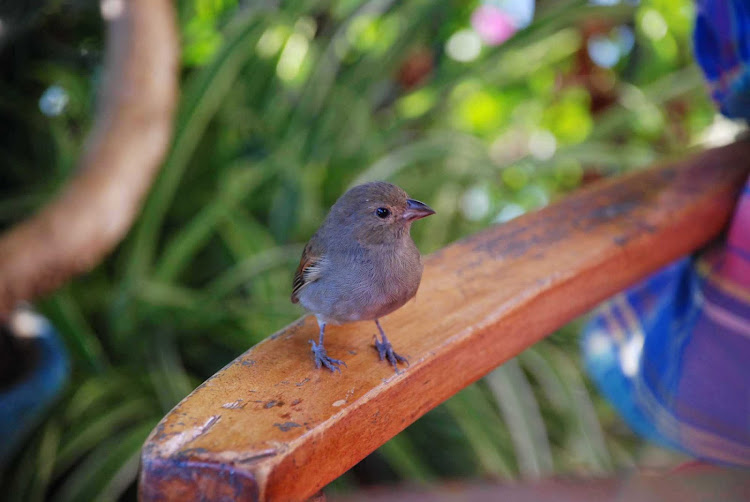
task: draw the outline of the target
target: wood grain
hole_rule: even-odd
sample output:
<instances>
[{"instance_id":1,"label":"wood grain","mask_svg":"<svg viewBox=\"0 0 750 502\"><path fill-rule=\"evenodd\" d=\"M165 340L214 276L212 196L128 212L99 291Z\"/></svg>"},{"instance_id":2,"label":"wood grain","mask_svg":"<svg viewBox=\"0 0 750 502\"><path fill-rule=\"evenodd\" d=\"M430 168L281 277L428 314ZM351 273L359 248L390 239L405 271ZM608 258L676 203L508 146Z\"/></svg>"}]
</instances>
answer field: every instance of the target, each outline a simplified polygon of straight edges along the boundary
<instances>
[{"instance_id":1,"label":"wood grain","mask_svg":"<svg viewBox=\"0 0 750 502\"><path fill-rule=\"evenodd\" d=\"M75 175L56 197L37 213L0 236L0 322L6 319L19 302L30 301L53 290L73 276L92 269L127 233L156 174L169 144L178 90L178 65L179 47L172 0L129 0L120 2L106 2L110 7L103 10L108 16L105 72L96 117Z\"/></svg>"},{"instance_id":2,"label":"wood grain","mask_svg":"<svg viewBox=\"0 0 750 502\"><path fill-rule=\"evenodd\" d=\"M750 167L750 143L736 144L706 152L678 163L603 182L576 193L540 211L488 229L433 254L426 261L423 280L417 298L381 322L396 350L410 358L411 365L399 375L387 364L379 362L372 346L375 324L357 323L329 329L326 344L329 354L347 363L341 374L314 369L308 340L317 336L317 324L312 316L294 323L247 351L194 391L162 420L143 448L140 493L143 500L305 500L436 405L609 296L718 235L730 215L735 198Z\"/></svg>"}]
</instances>

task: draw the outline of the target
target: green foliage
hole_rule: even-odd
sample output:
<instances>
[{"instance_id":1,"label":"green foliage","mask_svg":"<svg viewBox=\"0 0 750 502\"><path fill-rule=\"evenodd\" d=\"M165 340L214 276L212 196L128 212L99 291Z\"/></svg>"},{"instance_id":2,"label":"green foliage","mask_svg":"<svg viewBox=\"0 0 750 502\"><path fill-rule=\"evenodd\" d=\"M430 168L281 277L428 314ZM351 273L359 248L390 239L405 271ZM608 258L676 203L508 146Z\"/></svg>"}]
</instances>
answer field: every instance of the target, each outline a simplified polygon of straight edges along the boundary
<instances>
[{"instance_id":1,"label":"green foliage","mask_svg":"<svg viewBox=\"0 0 750 502\"><path fill-rule=\"evenodd\" d=\"M288 301L291 276L302 247L337 197L352 183L387 178L437 209L439 216L414 227L414 236L425 254L479 229L539 207L592 179L637 168L659 157L682 151L710 123L712 112L688 49L691 3L687 0L645 0L638 6L597 7L584 1L538 1L536 21L500 47L484 47L475 62L451 61L442 49L453 32L467 28L474 2L344 0L325 2L245 2L234 0L184 0L179 3L184 52L182 94L172 147L137 224L121 247L96 270L65 287L38 305L61 332L74 360L73 384L3 477L12 499L109 500L132 496L139 447L158 419L198 384L249 347L303 313ZM536 478L554 473L607 474L637 459L638 444L591 388L578 363L575 327L569 327L455 396L379 450L371 459L385 474L372 480L433 481L442 477ZM0 223L11 224L40 204L70 175L89 125L103 52L96 10L64 11L55 1L30 31L15 38L13 46L35 48L13 60L13 85L0 84L0 114L11 127L0 149L8 169L1 174ZM590 20L613 25L625 22L635 27L636 49L610 70L581 71L585 40L581 27ZM42 117L36 100L52 84L62 85L70 101L60 116ZM405 80L405 68L421 56L425 73L417 84ZM350 474L335 484L342 490L355 484ZM56 35L37 36L66 18Z\"/></svg>"}]
</instances>

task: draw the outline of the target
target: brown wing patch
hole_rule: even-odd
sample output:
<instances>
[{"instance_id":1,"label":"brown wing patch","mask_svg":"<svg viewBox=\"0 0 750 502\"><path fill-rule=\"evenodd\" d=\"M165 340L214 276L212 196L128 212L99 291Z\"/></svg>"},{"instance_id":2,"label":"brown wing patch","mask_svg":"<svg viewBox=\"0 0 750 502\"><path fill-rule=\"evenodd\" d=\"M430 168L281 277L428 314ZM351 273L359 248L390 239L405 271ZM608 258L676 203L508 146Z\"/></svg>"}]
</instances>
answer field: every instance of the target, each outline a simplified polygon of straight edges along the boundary
<instances>
[{"instance_id":1,"label":"brown wing patch","mask_svg":"<svg viewBox=\"0 0 750 502\"><path fill-rule=\"evenodd\" d=\"M320 265L322 260L322 256L317 256L313 250L312 242L308 242L302 254L301 260L294 277L291 298L291 303L298 303L299 300L298 295L302 288L320 278L321 269Z\"/></svg>"}]
</instances>

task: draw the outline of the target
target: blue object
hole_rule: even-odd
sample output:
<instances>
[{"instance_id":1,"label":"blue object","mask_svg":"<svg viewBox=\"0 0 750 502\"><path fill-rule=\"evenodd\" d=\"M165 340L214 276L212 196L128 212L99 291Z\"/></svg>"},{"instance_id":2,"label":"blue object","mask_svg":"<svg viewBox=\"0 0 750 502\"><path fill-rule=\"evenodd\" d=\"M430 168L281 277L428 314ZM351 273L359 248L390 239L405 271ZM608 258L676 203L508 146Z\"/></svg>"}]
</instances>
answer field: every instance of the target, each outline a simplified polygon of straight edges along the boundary
<instances>
[{"instance_id":1,"label":"blue object","mask_svg":"<svg viewBox=\"0 0 750 502\"><path fill-rule=\"evenodd\" d=\"M6 463L30 432L39 424L45 413L56 400L68 381L70 371L68 355L55 330L45 319L39 324L40 332L30 338L35 356L30 362L33 366L28 368L21 379L10 387L0 391L0 467Z\"/></svg>"},{"instance_id":2,"label":"blue object","mask_svg":"<svg viewBox=\"0 0 750 502\"><path fill-rule=\"evenodd\" d=\"M663 269L638 285L615 297L599 308L585 328L582 340L582 350L587 370L602 392L634 431L652 441L702 459L729 464L750 466L750 396L748 392L750 351L750 292L731 280L731 275L727 273L728 252L720 246L694 259L685 258Z\"/></svg>"},{"instance_id":3,"label":"blue object","mask_svg":"<svg viewBox=\"0 0 750 502\"><path fill-rule=\"evenodd\" d=\"M602 393L634 431L645 438L663 446L681 450L679 443L660 433L639 399L639 387L643 386L641 362L647 333L649 346L656 355L668 351L667 347L671 342L670 331L663 326L674 318L687 320L681 324L689 324L693 314L693 306L682 301L671 301L676 298L685 298L691 292L690 259L682 259L660 271L638 285L601 306L586 326L581 340L585 366ZM664 364L657 356L655 364ZM677 357L667 359L678 363Z\"/></svg>"},{"instance_id":4,"label":"blue object","mask_svg":"<svg viewBox=\"0 0 750 502\"><path fill-rule=\"evenodd\" d=\"M750 120L750 0L697 0L697 14L694 32L694 48L695 56L704 73L709 85L713 99L717 102L722 113L728 117Z\"/></svg>"}]
</instances>

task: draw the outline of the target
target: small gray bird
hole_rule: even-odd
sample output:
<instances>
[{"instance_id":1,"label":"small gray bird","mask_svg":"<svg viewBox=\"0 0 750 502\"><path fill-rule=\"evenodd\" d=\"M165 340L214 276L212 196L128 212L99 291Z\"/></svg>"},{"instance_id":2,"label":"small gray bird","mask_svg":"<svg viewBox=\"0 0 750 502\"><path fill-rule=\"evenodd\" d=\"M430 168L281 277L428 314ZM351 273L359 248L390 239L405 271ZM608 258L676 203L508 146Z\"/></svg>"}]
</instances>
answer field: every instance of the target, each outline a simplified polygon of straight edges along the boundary
<instances>
[{"instance_id":1,"label":"small gray bird","mask_svg":"<svg viewBox=\"0 0 750 502\"><path fill-rule=\"evenodd\" d=\"M398 362L407 363L405 358L395 353L382 328L378 319L398 309L415 295L420 284L423 266L419 252L410 235L411 222L435 213L427 204L409 198L402 188L386 182L374 182L356 186L349 190L336 201L322 225L306 245L293 281L292 302L299 303L316 316L320 328L319 341L310 340L316 366L338 372L343 361L329 357L324 347L324 336L326 325L374 319L383 340L374 339L381 361L387 357L396 370Z\"/></svg>"}]
</instances>

